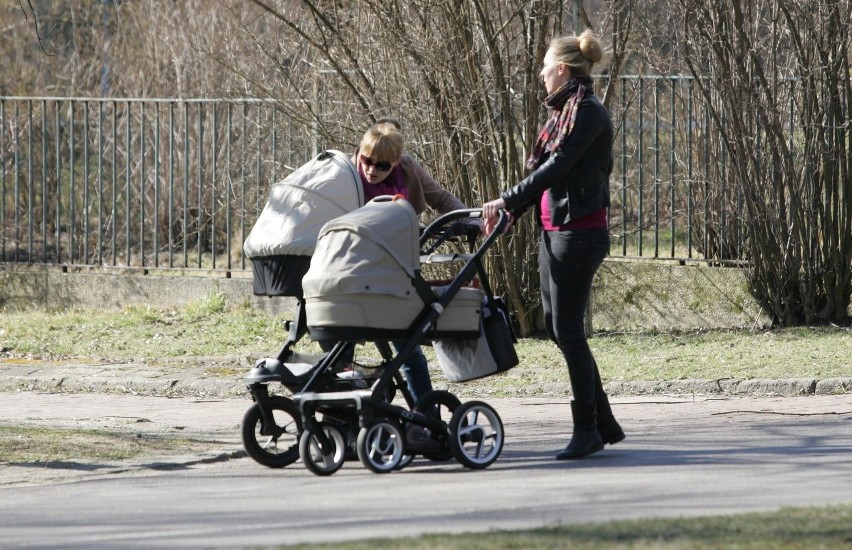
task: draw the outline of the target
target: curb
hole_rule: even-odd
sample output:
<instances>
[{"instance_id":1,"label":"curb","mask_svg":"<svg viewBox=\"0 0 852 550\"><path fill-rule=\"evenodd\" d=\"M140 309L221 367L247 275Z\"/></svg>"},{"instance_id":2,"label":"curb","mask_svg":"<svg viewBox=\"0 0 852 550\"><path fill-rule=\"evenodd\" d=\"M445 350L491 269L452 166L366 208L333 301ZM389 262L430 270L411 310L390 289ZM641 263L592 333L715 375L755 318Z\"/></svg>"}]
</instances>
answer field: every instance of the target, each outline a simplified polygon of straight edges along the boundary
<instances>
[{"instance_id":1,"label":"curb","mask_svg":"<svg viewBox=\"0 0 852 550\"><path fill-rule=\"evenodd\" d=\"M179 377L166 375L157 377L131 376L100 376L96 375L75 376L66 374L20 374L0 372L0 391L12 392L25 391L52 393L99 393L141 395L232 398L249 398L244 380L200 375ZM723 379L713 380L689 379L666 381L611 381L604 385L610 397L644 395L714 395L736 397L761 396L783 396L834 395L852 393L852 377L823 379L801 378L779 380L757 379ZM530 388L501 388L490 392L485 386L467 389L462 385L452 385L451 391L461 396L492 397L531 397ZM539 388L538 395L544 397L570 396L570 388L566 384L559 387Z\"/></svg>"},{"instance_id":2,"label":"curb","mask_svg":"<svg viewBox=\"0 0 852 550\"><path fill-rule=\"evenodd\" d=\"M690 379L666 381L611 382L606 385L606 391L612 395L686 394L744 396L787 396L832 395L852 393L852 377L822 379L802 378L776 380L764 379L726 379L710 380Z\"/></svg>"}]
</instances>

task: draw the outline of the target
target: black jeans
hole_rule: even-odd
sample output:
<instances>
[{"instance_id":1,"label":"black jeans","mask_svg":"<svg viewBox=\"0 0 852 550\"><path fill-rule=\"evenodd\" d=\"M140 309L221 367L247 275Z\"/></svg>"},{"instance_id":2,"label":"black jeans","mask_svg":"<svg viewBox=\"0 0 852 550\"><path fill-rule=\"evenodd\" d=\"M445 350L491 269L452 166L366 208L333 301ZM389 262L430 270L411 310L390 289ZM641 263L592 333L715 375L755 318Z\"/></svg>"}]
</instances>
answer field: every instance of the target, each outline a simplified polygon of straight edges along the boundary
<instances>
[{"instance_id":1,"label":"black jeans","mask_svg":"<svg viewBox=\"0 0 852 550\"><path fill-rule=\"evenodd\" d=\"M606 394L603 389L598 368L587 342L584 329L584 315L590 295L594 276L609 251L609 237L607 229L586 229L570 231L542 231L539 257L540 277L545 326L549 338L557 344L567 363L574 399L597 409L599 416L612 415Z\"/></svg>"}]
</instances>

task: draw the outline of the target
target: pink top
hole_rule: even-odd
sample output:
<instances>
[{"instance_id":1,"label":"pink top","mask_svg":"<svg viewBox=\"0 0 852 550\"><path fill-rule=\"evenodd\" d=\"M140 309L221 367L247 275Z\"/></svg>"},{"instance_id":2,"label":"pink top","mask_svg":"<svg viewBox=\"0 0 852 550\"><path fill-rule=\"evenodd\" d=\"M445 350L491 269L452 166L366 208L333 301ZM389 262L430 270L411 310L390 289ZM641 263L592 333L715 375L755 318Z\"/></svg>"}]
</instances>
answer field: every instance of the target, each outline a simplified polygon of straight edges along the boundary
<instances>
[{"instance_id":1,"label":"pink top","mask_svg":"<svg viewBox=\"0 0 852 550\"><path fill-rule=\"evenodd\" d=\"M406 198L408 198L409 193L401 167L399 165L395 166L388 176L382 181L376 184L369 183L364 173L362 165L359 162L359 172L364 193L364 203L368 202L377 196L388 195L402 195Z\"/></svg>"},{"instance_id":2,"label":"pink top","mask_svg":"<svg viewBox=\"0 0 852 550\"><path fill-rule=\"evenodd\" d=\"M572 220L566 224L560 226L556 226L552 224L550 212L547 197L547 193L542 193L540 205L542 227L547 231L559 231L585 229L608 228L607 212L607 208L603 207L595 211L590 214L577 219Z\"/></svg>"}]
</instances>

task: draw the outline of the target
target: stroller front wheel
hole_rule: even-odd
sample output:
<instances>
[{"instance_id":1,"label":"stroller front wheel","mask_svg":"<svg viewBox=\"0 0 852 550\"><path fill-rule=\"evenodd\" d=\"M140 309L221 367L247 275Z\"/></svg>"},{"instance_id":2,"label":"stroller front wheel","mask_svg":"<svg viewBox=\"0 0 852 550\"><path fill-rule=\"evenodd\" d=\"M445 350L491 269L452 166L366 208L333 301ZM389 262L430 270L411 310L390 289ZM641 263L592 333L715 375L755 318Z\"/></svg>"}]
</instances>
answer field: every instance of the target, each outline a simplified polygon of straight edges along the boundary
<instances>
[{"instance_id":1,"label":"stroller front wheel","mask_svg":"<svg viewBox=\"0 0 852 550\"><path fill-rule=\"evenodd\" d=\"M266 422L260 406L255 402L246 412L243 418L241 429L241 434L244 447L248 455L258 463L271 468L281 468L293 463L300 457L298 447L300 433L302 429L301 415L297 406L291 399L281 396L270 396L266 404L271 422Z\"/></svg>"},{"instance_id":2,"label":"stroller front wheel","mask_svg":"<svg viewBox=\"0 0 852 550\"><path fill-rule=\"evenodd\" d=\"M402 434L399 428L395 423L382 419L377 419L362 427L357 437L357 454L363 465L375 473L387 473L399 467L404 455L404 442Z\"/></svg>"},{"instance_id":3,"label":"stroller front wheel","mask_svg":"<svg viewBox=\"0 0 852 550\"><path fill-rule=\"evenodd\" d=\"M489 405L480 401L471 401L463 404L454 411L448 427L449 435L449 446L458 462L468 468L475 469L484 469L493 463L500 455L504 440L503 424L497 412Z\"/></svg>"},{"instance_id":4,"label":"stroller front wheel","mask_svg":"<svg viewBox=\"0 0 852 550\"><path fill-rule=\"evenodd\" d=\"M328 448L323 447L315 433L309 427L303 430L299 443L299 454L305 466L316 475L325 476L333 474L341 468L345 459L346 447L342 433L336 426L326 423L318 424L328 442Z\"/></svg>"}]
</instances>

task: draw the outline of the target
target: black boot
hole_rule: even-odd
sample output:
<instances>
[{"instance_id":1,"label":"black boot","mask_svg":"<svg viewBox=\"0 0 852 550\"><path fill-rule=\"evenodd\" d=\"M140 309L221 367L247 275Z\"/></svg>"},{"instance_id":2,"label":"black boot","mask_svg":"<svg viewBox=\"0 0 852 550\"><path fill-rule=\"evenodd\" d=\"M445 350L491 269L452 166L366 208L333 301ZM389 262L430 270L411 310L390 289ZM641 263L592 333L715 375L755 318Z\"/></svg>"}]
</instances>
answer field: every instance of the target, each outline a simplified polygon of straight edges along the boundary
<instances>
[{"instance_id":1,"label":"black boot","mask_svg":"<svg viewBox=\"0 0 852 550\"><path fill-rule=\"evenodd\" d=\"M596 418L594 407L574 400L571 405L574 427L571 441L565 449L556 456L556 460L566 460L580 458L595 453L603 448L604 443L596 427Z\"/></svg>"},{"instance_id":2,"label":"black boot","mask_svg":"<svg viewBox=\"0 0 852 550\"><path fill-rule=\"evenodd\" d=\"M603 418L599 416L597 420L597 429L604 443L612 445L625 439L625 435L622 429L612 414L607 417Z\"/></svg>"},{"instance_id":3,"label":"black boot","mask_svg":"<svg viewBox=\"0 0 852 550\"><path fill-rule=\"evenodd\" d=\"M596 379L595 399L597 415L597 429L604 443L612 445L625 439L625 435L622 429L614 417L609 401L608 397L603 388L598 375Z\"/></svg>"}]
</instances>

